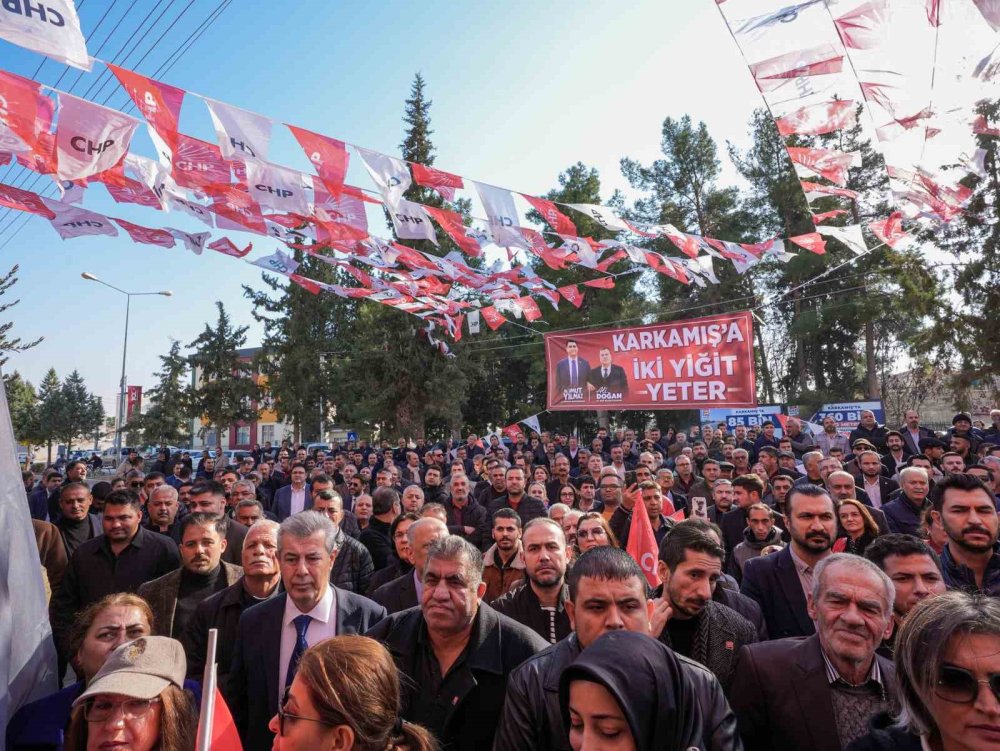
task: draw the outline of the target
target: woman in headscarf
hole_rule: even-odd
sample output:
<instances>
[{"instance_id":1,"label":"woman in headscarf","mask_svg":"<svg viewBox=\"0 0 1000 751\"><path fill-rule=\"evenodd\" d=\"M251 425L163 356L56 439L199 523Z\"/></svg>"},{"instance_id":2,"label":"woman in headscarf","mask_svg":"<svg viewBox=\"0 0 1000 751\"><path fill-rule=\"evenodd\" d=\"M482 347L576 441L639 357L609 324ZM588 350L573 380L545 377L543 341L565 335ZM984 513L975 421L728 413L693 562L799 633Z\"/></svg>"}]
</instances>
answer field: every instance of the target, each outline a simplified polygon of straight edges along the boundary
<instances>
[{"instance_id":1,"label":"woman in headscarf","mask_svg":"<svg viewBox=\"0 0 1000 751\"><path fill-rule=\"evenodd\" d=\"M569 730L569 742L574 751L736 751L742 748L737 731L735 717L716 678L702 666L678 655L661 643L644 634L614 630L602 636L582 652L575 662L563 671L560 681L560 698L564 720Z\"/></svg>"}]
</instances>

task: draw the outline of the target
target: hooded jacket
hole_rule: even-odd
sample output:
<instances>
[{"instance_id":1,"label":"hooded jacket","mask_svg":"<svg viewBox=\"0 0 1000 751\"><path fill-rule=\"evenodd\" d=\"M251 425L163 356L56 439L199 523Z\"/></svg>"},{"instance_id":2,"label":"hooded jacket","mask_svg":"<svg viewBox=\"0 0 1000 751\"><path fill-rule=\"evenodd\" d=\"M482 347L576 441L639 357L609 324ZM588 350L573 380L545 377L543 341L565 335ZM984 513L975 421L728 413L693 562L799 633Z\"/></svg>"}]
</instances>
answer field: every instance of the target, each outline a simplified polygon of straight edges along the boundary
<instances>
[{"instance_id":1,"label":"hooded jacket","mask_svg":"<svg viewBox=\"0 0 1000 751\"><path fill-rule=\"evenodd\" d=\"M759 557L763 549L771 545L782 545L781 529L776 526L771 529L767 538L762 541L757 540L752 531L748 528L743 531L743 541L734 548L730 560L729 573L740 581L745 562L751 558Z\"/></svg>"}]
</instances>

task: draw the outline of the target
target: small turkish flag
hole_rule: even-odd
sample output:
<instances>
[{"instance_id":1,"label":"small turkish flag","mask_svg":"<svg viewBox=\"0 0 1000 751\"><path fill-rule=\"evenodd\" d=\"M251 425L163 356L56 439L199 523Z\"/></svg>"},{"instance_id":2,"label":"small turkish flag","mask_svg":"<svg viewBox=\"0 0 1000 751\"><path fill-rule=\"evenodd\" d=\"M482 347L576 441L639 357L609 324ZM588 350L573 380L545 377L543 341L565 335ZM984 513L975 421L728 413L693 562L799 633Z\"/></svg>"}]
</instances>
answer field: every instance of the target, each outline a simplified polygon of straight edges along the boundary
<instances>
[{"instance_id":1,"label":"small turkish flag","mask_svg":"<svg viewBox=\"0 0 1000 751\"><path fill-rule=\"evenodd\" d=\"M653 529L644 505L640 500L636 504L631 517L631 523L626 551L639 565L645 575L650 586L654 587L658 585L657 569L658 547Z\"/></svg>"}]
</instances>

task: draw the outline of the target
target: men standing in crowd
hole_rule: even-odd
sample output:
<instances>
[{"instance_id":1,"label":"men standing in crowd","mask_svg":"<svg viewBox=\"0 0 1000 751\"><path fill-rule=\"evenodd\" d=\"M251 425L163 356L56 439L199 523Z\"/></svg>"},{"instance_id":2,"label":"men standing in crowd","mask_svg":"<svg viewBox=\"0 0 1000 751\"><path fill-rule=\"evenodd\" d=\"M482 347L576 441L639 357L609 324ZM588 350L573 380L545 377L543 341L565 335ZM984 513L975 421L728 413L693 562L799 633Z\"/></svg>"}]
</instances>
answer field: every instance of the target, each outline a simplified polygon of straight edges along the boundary
<instances>
[{"instance_id":1,"label":"men standing in crowd","mask_svg":"<svg viewBox=\"0 0 1000 751\"><path fill-rule=\"evenodd\" d=\"M229 522L225 517L197 512L185 517L180 524L180 549L181 565L178 569L139 586L138 594L147 600L154 614L153 623L154 634L180 639L198 606L206 599L236 582L243 574L242 568L222 561L221 557L226 547L225 528Z\"/></svg>"},{"instance_id":2,"label":"men standing in crowd","mask_svg":"<svg viewBox=\"0 0 1000 751\"><path fill-rule=\"evenodd\" d=\"M929 479L925 469L918 467L905 467L900 472L900 492L890 501L884 505L883 509L890 532L915 535L921 525L924 513L930 503L927 499L929 491Z\"/></svg>"},{"instance_id":3,"label":"men standing in crowd","mask_svg":"<svg viewBox=\"0 0 1000 751\"><path fill-rule=\"evenodd\" d=\"M219 630L216 657L219 686L226 687L240 617L245 610L276 595L279 591L280 575L277 559L277 540L278 522L263 520L251 526L245 538L241 557L243 576L229 587L209 597L198 605L182 638L188 662L188 677L195 680L202 680L210 628Z\"/></svg>"},{"instance_id":4,"label":"men standing in crowd","mask_svg":"<svg viewBox=\"0 0 1000 751\"><path fill-rule=\"evenodd\" d=\"M782 546L780 529L775 526L774 516L775 512L764 503L754 503L747 510L747 527L743 533L743 540L734 548L729 561L728 573L738 581L742 581L744 565L749 559L759 557L764 548L772 546ZM782 478L789 486L789 490L791 484L787 478Z\"/></svg>"},{"instance_id":5,"label":"men standing in crowd","mask_svg":"<svg viewBox=\"0 0 1000 751\"><path fill-rule=\"evenodd\" d=\"M932 430L920 426L920 417L917 410L907 410L904 414L904 425L900 431L906 452L911 455L917 455L923 453L923 449L920 446L920 440L927 438L937 438Z\"/></svg>"},{"instance_id":6,"label":"men standing in crowd","mask_svg":"<svg viewBox=\"0 0 1000 751\"><path fill-rule=\"evenodd\" d=\"M894 585L892 633L884 639L880 651L885 656L891 658L897 633L912 609L926 598L945 593L947 589L942 576L938 556L925 542L912 535L891 533L877 537L865 550L865 557L885 572Z\"/></svg>"},{"instance_id":7,"label":"men standing in crowd","mask_svg":"<svg viewBox=\"0 0 1000 751\"><path fill-rule=\"evenodd\" d=\"M279 522L283 521L291 515L311 508L311 497L310 488L307 482L307 470L305 464L297 462L290 468L290 484L278 488L275 492L272 508L277 517Z\"/></svg>"},{"instance_id":8,"label":"men standing in crowd","mask_svg":"<svg viewBox=\"0 0 1000 751\"><path fill-rule=\"evenodd\" d=\"M791 449L794 454L796 459L801 459L804 454L815 449L816 445L815 441L811 435L802 431L801 421L794 417L789 417L786 422L783 438L788 438L791 443Z\"/></svg>"},{"instance_id":9,"label":"men standing in crowd","mask_svg":"<svg viewBox=\"0 0 1000 751\"><path fill-rule=\"evenodd\" d=\"M812 751L843 751L855 740L868 732L868 723L876 714L891 709L896 702L892 663L875 652L892 628L893 582L869 560L849 554L836 554L816 564L807 613L815 625L813 635L758 643L743 648L739 654L735 678L729 695L746 749L808 749ZM793 490L792 503L795 515L808 508L807 498Z\"/></svg>"},{"instance_id":10,"label":"men standing in crowd","mask_svg":"<svg viewBox=\"0 0 1000 751\"><path fill-rule=\"evenodd\" d=\"M884 451L886 447L886 439L887 429L883 426L877 424L875 417L874 412L870 410L862 410L860 414L860 420L858 425L855 429L851 431L849 438L849 444L854 447L856 440L863 439L869 441L877 451Z\"/></svg>"},{"instance_id":11,"label":"men standing in crowd","mask_svg":"<svg viewBox=\"0 0 1000 751\"><path fill-rule=\"evenodd\" d=\"M326 516L313 512L299 512L283 521L278 532L278 560L285 592L245 611L240 618L225 696L246 751L270 751L274 737L268 725L277 712L280 700L293 678L301 655L309 646L330 637L365 632L386 616L385 609L360 595L333 587L329 584L335 550L336 528Z\"/></svg>"},{"instance_id":12,"label":"men standing in crowd","mask_svg":"<svg viewBox=\"0 0 1000 751\"><path fill-rule=\"evenodd\" d=\"M399 497L398 493L393 489L388 487L379 487L372 493L372 516L366 528L362 530L358 539L369 551L376 572L387 566L394 547L390 532L391 523L401 512Z\"/></svg>"},{"instance_id":13,"label":"men standing in crowd","mask_svg":"<svg viewBox=\"0 0 1000 751\"><path fill-rule=\"evenodd\" d=\"M654 480L648 480L640 483L635 492L641 497L641 504L635 503L630 511L625 510L624 505L620 506L613 517L611 522L613 530L620 530L619 542L623 548L627 546L636 510L640 513L646 514L653 529L655 539L658 545L674 525L674 521L663 515L663 499L660 487Z\"/></svg>"},{"instance_id":14,"label":"men standing in crowd","mask_svg":"<svg viewBox=\"0 0 1000 751\"><path fill-rule=\"evenodd\" d=\"M525 494L525 473L523 469L516 467L510 467L505 473L506 493L494 499L487 508L491 519L500 508L510 508L517 512L523 525L532 519L546 516L546 509L544 503Z\"/></svg>"},{"instance_id":15,"label":"men standing in crowd","mask_svg":"<svg viewBox=\"0 0 1000 751\"><path fill-rule=\"evenodd\" d=\"M764 482L756 475L749 474L737 477L732 480L732 488L734 507L723 515L718 523L722 531L723 541L727 554L727 563L733 551L743 540L743 534L747 527L749 509L752 505L760 503L764 492Z\"/></svg>"},{"instance_id":16,"label":"men standing in crowd","mask_svg":"<svg viewBox=\"0 0 1000 751\"><path fill-rule=\"evenodd\" d=\"M450 479L450 498L445 499L443 503L448 515L448 527L449 533L459 535L482 551L487 545L489 530L489 520L486 508L475 502L470 496L469 479L463 474L453 474Z\"/></svg>"},{"instance_id":17,"label":"men standing in crowd","mask_svg":"<svg viewBox=\"0 0 1000 751\"><path fill-rule=\"evenodd\" d=\"M756 629L750 622L734 610L712 600L713 590L721 576L725 552L712 531L708 521L690 519L678 524L659 544L657 571L661 584L653 594L653 598L661 598L670 605L669 616L659 635L660 640L675 651L702 664L714 673L725 691L731 683L737 651L743 646L757 641Z\"/></svg>"},{"instance_id":18,"label":"men standing in crowd","mask_svg":"<svg viewBox=\"0 0 1000 751\"><path fill-rule=\"evenodd\" d=\"M136 592L141 585L176 569L180 562L178 548L172 540L141 527L141 504L137 493L127 490L113 492L106 500L102 520L103 534L81 544L71 558L59 590L53 593L50 603L50 619L57 646L67 655L67 638L76 613L105 596L117 592Z\"/></svg>"},{"instance_id":19,"label":"men standing in crowd","mask_svg":"<svg viewBox=\"0 0 1000 751\"><path fill-rule=\"evenodd\" d=\"M450 751L481 751L492 747L497 719L504 705L508 677L513 669L546 646L545 641L530 629L496 612L480 600L485 593L480 552L459 536L449 536L435 542L427 554L420 608L391 615L367 633L386 645L403 676L402 719L427 727Z\"/></svg>"},{"instance_id":20,"label":"men standing in crowd","mask_svg":"<svg viewBox=\"0 0 1000 751\"><path fill-rule=\"evenodd\" d=\"M741 592L760 603L771 639L812 635L815 630L807 609L807 596L812 588L815 567L829 555L836 535L837 523L833 501L827 491L811 486L792 487L786 500L788 512L787 530L791 538L791 544L777 553L749 560L745 564Z\"/></svg>"},{"instance_id":21,"label":"men standing in crowd","mask_svg":"<svg viewBox=\"0 0 1000 751\"><path fill-rule=\"evenodd\" d=\"M340 588L360 594L366 593L375 570L370 553L364 545L346 533L342 525L345 515L340 497L331 489L321 489L313 495L313 510L328 517L334 525L337 531L335 541L337 553L331 576L331 583Z\"/></svg>"},{"instance_id":22,"label":"men standing in crowd","mask_svg":"<svg viewBox=\"0 0 1000 751\"><path fill-rule=\"evenodd\" d=\"M522 527L520 517L511 509L500 509L493 515L492 538L494 543L483 555L483 580L486 584L485 601L492 602L512 589L524 579L525 565L522 546Z\"/></svg>"},{"instance_id":23,"label":"men standing in crowd","mask_svg":"<svg viewBox=\"0 0 1000 751\"><path fill-rule=\"evenodd\" d=\"M933 516L941 523L948 538L941 557L942 569L945 581L949 588L976 591L995 596L1000 595L1000 547L997 542L1000 526L993 494L981 481L971 475L952 474L936 485L932 494Z\"/></svg>"},{"instance_id":24,"label":"men standing in crowd","mask_svg":"<svg viewBox=\"0 0 1000 751\"><path fill-rule=\"evenodd\" d=\"M884 507L890 500L891 496L899 487L895 481L881 474L883 469L880 456L875 451L867 450L857 455L857 465L861 472L862 488L870 501L870 505L878 509Z\"/></svg>"},{"instance_id":25,"label":"men standing in crowd","mask_svg":"<svg viewBox=\"0 0 1000 751\"><path fill-rule=\"evenodd\" d=\"M525 661L511 675L494 747L495 751L570 751L568 731L561 710L559 695L559 681L562 671L604 633L622 630L645 634L661 625L670 608L667 601L648 601L646 579L638 565L625 551L607 546L590 549L578 559L567 576L568 594L566 606L573 631L571 635ZM703 708L706 716L703 738L708 749L732 749L736 736L736 721L714 676L700 665L680 655L681 666L699 687L694 698Z\"/></svg>"},{"instance_id":26,"label":"men standing in crowd","mask_svg":"<svg viewBox=\"0 0 1000 751\"><path fill-rule=\"evenodd\" d=\"M845 455L849 453L851 444L846 437L838 432L835 418L831 415L827 415L822 419L823 432L819 435L815 437L817 447L822 453L824 457L830 457L833 449L840 449Z\"/></svg>"},{"instance_id":27,"label":"men standing in crowd","mask_svg":"<svg viewBox=\"0 0 1000 751\"><path fill-rule=\"evenodd\" d=\"M507 593L491 603L495 610L530 628L549 643L553 644L569 635L571 628L564 604L567 593L564 581L568 562L565 537L561 527L556 521L546 518L538 518L527 523L523 530L521 544L523 552L525 584L517 589Z\"/></svg>"},{"instance_id":28,"label":"men standing in crowd","mask_svg":"<svg viewBox=\"0 0 1000 751\"><path fill-rule=\"evenodd\" d=\"M447 527L441 520L430 517L425 517L409 526L406 531L414 568L376 589L372 595L373 600L387 609L388 613L394 613L418 606L423 588L422 576L427 559L427 552L436 540L447 536Z\"/></svg>"},{"instance_id":29,"label":"men standing in crowd","mask_svg":"<svg viewBox=\"0 0 1000 751\"><path fill-rule=\"evenodd\" d=\"M85 542L99 536L102 532L100 517L90 513L92 498L90 490L84 482L72 482L62 486L59 492L60 515L55 524L59 531L68 559Z\"/></svg>"},{"instance_id":30,"label":"men standing in crowd","mask_svg":"<svg viewBox=\"0 0 1000 751\"><path fill-rule=\"evenodd\" d=\"M146 525L148 529L170 537L179 541L179 530L177 526L177 518L180 511L180 506L177 489L168 483L155 489L152 493L146 504L149 520Z\"/></svg>"},{"instance_id":31,"label":"men standing in crowd","mask_svg":"<svg viewBox=\"0 0 1000 751\"><path fill-rule=\"evenodd\" d=\"M188 501L189 511L194 512L210 513L220 516L225 516L227 505L223 486L219 483L211 480L200 481L192 490ZM226 528L225 533L227 544L222 560L236 565L240 565L242 545L247 532L247 527L233 520ZM175 542L179 542L179 538L175 538Z\"/></svg>"}]
</instances>

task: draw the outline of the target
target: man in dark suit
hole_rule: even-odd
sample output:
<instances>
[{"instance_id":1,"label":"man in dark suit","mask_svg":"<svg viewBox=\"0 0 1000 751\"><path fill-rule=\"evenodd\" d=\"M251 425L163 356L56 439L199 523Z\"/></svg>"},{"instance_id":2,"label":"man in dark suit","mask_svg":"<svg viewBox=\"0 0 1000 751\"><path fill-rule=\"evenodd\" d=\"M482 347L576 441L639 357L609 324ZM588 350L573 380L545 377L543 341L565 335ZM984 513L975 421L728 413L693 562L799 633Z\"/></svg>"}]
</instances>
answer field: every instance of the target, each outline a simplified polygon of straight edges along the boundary
<instances>
[{"instance_id":1,"label":"man in dark suit","mask_svg":"<svg viewBox=\"0 0 1000 751\"><path fill-rule=\"evenodd\" d=\"M188 501L189 511L215 514L219 516L225 516L227 508L226 498L224 488L220 483L210 480L200 482L192 488ZM236 565L241 565L241 550L249 527L231 519L225 530L226 548L222 556L223 561ZM178 545L180 544L180 525L175 524L171 536Z\"/></svg>"},{"instance_id":2,"label":"man in dark suit","mask_svg":"<svg viewBox=\"0 0 1000 751\"><path fill-rule=\"evenodd\" d=\"M394 544L391 538L391 523L401 512L401 505L399 495L395 489L388 487L378 487L372 494L372 508L373 514L367 527L361 531L358 541L366 547L371 556L376 572L389 565L391 557L395 550Z\"/></svg>"},{"instance_id":3,"label":"man in dark suit","mask_svg":"<svg viewBox=\"0 0 1000 751\"><path fill-rule=\"evenodd\" d=\"M739 653L734 681L728 694L747 751L808 749L812 751L840 751L867 732L871 717L896 705L892 663L875 652L892 628L893 588L891 580L870 561L850 554L835 554L816 565L815 585L809 599L808 612L817 633L807 637L790 638L744 646ZM802 497L795 497L795 507L805 509Z\"/></svg>"},{"instance_id":4,"label":"man in dark suit","mask_svg":"<svg viewBox=\"0 0 1000 751\"><path fill-rule=\"evenodd\" d=\"M427 559L427 551L435 541L448 536L448 528L441 520L433 517L425 517L413 523L407 528L406 533L411 552L413 566L412 570L381 586L372 593L372 600L385 607L389 614L396 613L417 606L419 602L417 584L421 579Z\"/></svg>"},{"instance_id":5,"label":"man in dark suit","mask_svg":"<svg viewBox=\"0 0 1000 751\"><path fill-rule=\"evenodd\" d=\"M899 432L901 433L905 450L907 454L914 455L921 455L923 452L919 445L921 439L937 437L934 431L920 425L920 416L918 410L907 410L904 414L904 423Z\"/></svg>"},{"instance_id":6,"label":"man in dark suit","mask_svg":"<svg viewBox=\"0 0 1000 751\"><path fill-rule=\"evenodd\" d=\"M556 388L560 393L566 389L582 388L586 382L590 367L589 362L579 357L579 350L577 342L569 339L566 344L567 357L557 362L556 369Z\"/></svg>"},{"instance_id":7,"label":"man in dark suit","mask_svg":"<svg viewBox=\"0 0 1000 751\"><path fill-rule=\"evenodd\" d=\"M600 366L591 370L587 378L588 391L592 394L598 393L603 389L610 394L620 395L623 399L628 393L628 381L623 367L613 364L610 348L601 348L600 353Z\"/></svg>"},{"instance_id":8,"label":"man in dark suit","mask_svg":"<svg viewBox=\"0 0 1000 751\"><path fill-rule=\"evenodd\" d=\"M833 500L825 490L812 486L798 486L791 489L786 497L787 529L791 538L791 544L777 553L748 560L744 567L741 592L760 603L770 639L812 635L816 631L807 611L807 590L811 589L814 568L823 559L829 556L837 530L837 520Z\"/></svg>"},{"instance_id":9,"label":"man in dark suit","mask_svg":"<svg viewBox=\"0 0 1000 751\"><path fill-rule=\"evenodd\" d=\"M305 465L300 463L295 463L290 470L291 484L280 487L275 491L272 509L280 522L289 516L300 511L310 509L312 505L311 486L306 482L307 472Z\"/></svg>"},{"instance_id":10,"label":"man in dark suit","mask_svg":"<svg viewBox=\"0 0 1000 751\"><path fill-rule=\"evenodd\" d=\"M492 747L498 719L505 701L508 677L515 667L548 645L534 632L481 602L486 586L482 579L482 557L480 551L459 536L448 536L434 543L427 554L420 607L392 615L366 634L386 644L402 677L401 719L426 726L448 751L482 751Z\"/></svg>"},{"instance_id":11,"label":"man in dark suit","mask_svg":"<svg viewBox=\"0 0 1000 751\"><path fill-rule=\"evenodd\" d=\"M313 512L302 512L285 519L278 532L278 560L285 592L245 611L240 618L225 695L246 751L270 751L274 737L268 728L269 721L276 714L280 697L291 683L300 657L308 646L336 635L364 633L385 617L385 609L363 596L329 585L337 529L327 516Z\"/></svg>"}]
</instances>

